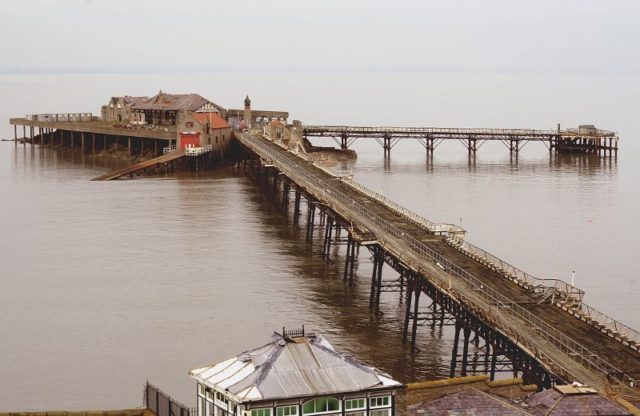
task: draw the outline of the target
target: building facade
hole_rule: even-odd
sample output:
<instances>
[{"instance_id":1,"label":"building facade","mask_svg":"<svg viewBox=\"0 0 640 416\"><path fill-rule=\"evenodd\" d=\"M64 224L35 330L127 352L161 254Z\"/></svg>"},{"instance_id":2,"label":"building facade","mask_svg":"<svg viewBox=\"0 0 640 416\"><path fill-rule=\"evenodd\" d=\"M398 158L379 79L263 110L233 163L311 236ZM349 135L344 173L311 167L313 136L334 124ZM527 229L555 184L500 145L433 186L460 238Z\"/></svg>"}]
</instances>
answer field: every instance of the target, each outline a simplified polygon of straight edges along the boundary
<instances>
[{"instance_id":1,"label":"building facade","mask_svg":"<svg viewBox=\"0 0 640 416\"><path fill-rule=\"evenodd\" d=\"M124 96L120 97L111 97L109 103L101 107L101 116L102 120L112 122L130 124L144 124L144 118L139 114L133 112L132 107L145 101L148 100L148 97L141 97Z\"/></svg>"},{"instance_id":2,"label":"building facade","mask_svg":"<svg viewBox=\"0 0 640 416\"><path fill-rule=\"evenodd\" d=\"M211 145L214 150L220 150L224 152L229 148L232 135L230 125L216 112L197 112L188 111L180 113L177 121L178 139L178 148L184 149L187 144L200 146ZM197 140L193 141L196 136Z\"/></svg>"},{"instance_id":3,"label":"building facade","mask_svg":"<svg viewBox=\"0 0 640 416\"><path fill-rule=\"evenodd\" d=\"M232 127L238 128L242 127L249 128L259 128L263 127L273 120L278 120L285 124L289 116L289 113L284 111L266 110L252 110L250 96L246 96L243 109L227 109L225 115L223 115Z\"/></svg>"},{"instance_id":4,"label":"building facade","mask_svg":"<svg viewBox=\"0 0 640 416\"><path fill-rule=\"evenodd\" d=\"M175 126L179 121L181 113L188 112L218 113L223 119L226 115L226 110L222 107L197 94L167 94L162 91L150 98L134 104L131 107L131 111L145 123L160 126Z\"/></svg>"},{"instance_id":5,"label":"building facade","mask_svg":"<svg viewBox=\"0 0 640 416\"><path fill-rule=\"evenodd\" d=\"M304 330L293 333L274 333L269 343L212 366L191 370L190 375L198 382L197 393L197 416L395 416L396 394L404 386L376 369L338 352L322 337L311 334L305 335Z\"/></svg>"}]
</instances>

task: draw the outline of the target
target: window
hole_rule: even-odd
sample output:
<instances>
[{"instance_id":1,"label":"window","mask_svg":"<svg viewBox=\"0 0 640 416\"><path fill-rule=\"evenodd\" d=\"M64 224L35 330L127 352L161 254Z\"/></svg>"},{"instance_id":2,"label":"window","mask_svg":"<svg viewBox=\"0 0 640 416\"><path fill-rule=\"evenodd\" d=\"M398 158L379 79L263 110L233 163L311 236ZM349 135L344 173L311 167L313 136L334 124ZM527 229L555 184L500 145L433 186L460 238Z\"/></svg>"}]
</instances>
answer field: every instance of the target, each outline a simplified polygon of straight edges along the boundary
<instances>
[{"instance_id":1,"label":"window","mask_svg":"<svg viewBox=\"0 0 640 416\"><path fill-rule=\"evenodd\" d=\"M217 400L224 402L226 404L228 404L228 400L222 393L218 392L216 392L215 395ZM261 414L260 416L262 416ZM265 416L267 416L266 414Z\"/></svg>"},{"instance_id":2,"label":"window","mask_svg":"<svg viewBox=\"0 0 640 416\"><path fill-rule=\"evenodd\" d=\"M204 398L205 394L205 389L204 385L200 384L199 385L199 395L203 396Z\"/></svg>"},{"instance_id":3,"label":"window","mask_svg":"<svg viewBox=\"0 0 640 416\"><path fill-rule=\"evenodd\" d=\"M365 402L366 399L362 398L360 399L353 399L345 400L345 409L346 411L355 410L366 409Z\"/></svg>"},{"instance_id":4,"label":"window","mask_svg":"<svg viewBox=\"0 0 640 416\"><path fill-rule=\"evenodd\" d=\"M265 408L261 409L252 409L251 412L251 416L271 416L271 408Z\"/></svg>"},{"instance_id":5,"label":"window","mask_svg":"<svg viewBox=\"0 0 640 416\"><path fill-rule=\"evenodd\" d=\"M390 416L391 409L389 408L385 408L387 409L380 409L370 410L370 412L369 416Z\"/></svg>"},{"instance_id":6,"label":"window","mask_svg":"<svg viewBox=\"0 0 640 416\"><path fill-rule=\"evenodd\" d=\"M327 397L323 398L320 398L308 401L303 404L303 415L334 412L340 411L340 402L338 399L331 397Z\"/></svg>"},{"instance_id":7,"label":"window","mask_svg":"<svg viewBox=\"0 0 640 416\"><path fill-rule=\"evenodd\" d=\"M207 399L211 400L212 402L213 398L213 392L211 391L207 391L206 394Z\"/></svg>"},{"instance_id":8,"label":"window","mask_svg":"<svg viewBox=\"0 0 640 416\"><path fill-rule=\"evenodd\" d=\"M370 408L385 407L391 406L390 405L390 397L388 396L383 396L381 397L374 397L370 398Z\"/></svg>"},{"instance_id":9,"label":"window","mask_svg":"<svg viewBox=\"0 0 640 416\"><path fill-rule=\"evenodd\" d=\"M278 407L277 410L277 416L296 416L297 414L298 407L294 405L295 406L286 406Z\"/></svg>"}]
</instances>

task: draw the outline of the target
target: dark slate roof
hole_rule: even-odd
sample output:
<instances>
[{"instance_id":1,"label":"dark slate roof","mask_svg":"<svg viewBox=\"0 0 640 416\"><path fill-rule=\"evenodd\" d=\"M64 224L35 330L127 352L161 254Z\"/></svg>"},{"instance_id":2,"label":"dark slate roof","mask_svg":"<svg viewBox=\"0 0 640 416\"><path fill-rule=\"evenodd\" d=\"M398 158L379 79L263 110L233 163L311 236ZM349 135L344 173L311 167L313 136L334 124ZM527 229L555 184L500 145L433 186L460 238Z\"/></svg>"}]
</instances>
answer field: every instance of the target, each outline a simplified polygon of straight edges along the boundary
<instances>
[{"instance_id":1,"label":"dark slate roof","mask_svg":"<svg viewBox=\"0 0 640 416\"><path fill-rule=\"evenodd\" d=\"M210 101L197 94L168 94L161 91L157 94L150 98L134 104L131 108L138 110L150 110L173 111L188 110L193 111L197 110L209 102Z\"/></svg>"},{"instance_id":2,"label":"dark slate roof","mask_svg":"<svg viewBox=\"0 0 640 416\"><path fill-rule=\"evenodd\" d=\"M414 405L409 406L409 416L516 416L531 415L531 414L515 405L509 403L493 396L475 389L470 389L446 395L437 399Z\"/></svg>"},{"instance_id":3,"label":"dark slate roof","mask_svg":"<svg viewBox=\"0 0 640 416\"><path fill-rule=\"evenodd\" d=\"M577 390L573 393L563 393L555 388L552 388L535 394L525 399L524 404L533 415L546 416L597 416L606 415L610 416L625 415L631 415L628 411L612 402L605 397L595 392L589 391L585 392L581 392ZM558 388L568 387L566 386L560 386Z\"/></svg>"},{"instance_id":4,"label":"dark slate roof","mask_svg":"<svg viewBox=\"0 0 640 416\"><path fill-rule=\"evenodd\" d=\"M322 336L308 336L290 339L274 332L271 342L259 347L242 353L235 357L211 366L192 370L188 373L198 381L233 398L239 402L261 401L335 394L359 391L369 389L386 389L402 387L401 384L375 369L338 352Z\"/></svg>"}]
</instances>

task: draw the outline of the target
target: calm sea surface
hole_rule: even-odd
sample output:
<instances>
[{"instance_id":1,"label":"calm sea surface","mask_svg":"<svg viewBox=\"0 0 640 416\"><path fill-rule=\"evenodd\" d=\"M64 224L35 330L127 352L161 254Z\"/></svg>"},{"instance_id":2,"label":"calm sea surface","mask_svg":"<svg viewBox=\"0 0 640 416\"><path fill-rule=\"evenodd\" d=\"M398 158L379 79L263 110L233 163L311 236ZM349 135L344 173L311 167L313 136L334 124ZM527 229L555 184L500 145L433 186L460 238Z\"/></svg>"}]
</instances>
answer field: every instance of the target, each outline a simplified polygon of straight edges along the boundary
<instances>
[{"instance_id":1,"label":"calm sea surface","mask_svg":"<svg viewBox=\"0 0 640 416\"><path fill-rule=\"evenodd\" d=\"M446 376L451 345L450 332L420 328L419 353L412 356L401 343L400 327L402 312L398 294L383 294L381 317L372 316L367 307L371 267L366 250L361 250L356 287L349 289L341 282L343 258L338 252L329 265L319 258L320 244L309 246L253 180L232 168L203 173L107 182L88 180L116 166L118 162L0 141L0 411L140 407L143 383L148 379L188 405L194 402L195 388L187 370L217 362L267 341L272 331L302 325L327 337L337 347L379 367L405 382ZM391 160L385 164L379 144L360 140L353 145L359 156L357 163L339 168L353 171L357 180L433 221L460 223L469 231L469 240L537 276L570 279L572 269L576 271L576 285L586 290L586 302L636 328L640 328L640 284L637 277L640 198L640 127L636 124L640 81L637 75L532 74L90 74L66 75L0 75L0 138L14 137L7 118L33 112L94 111L112 95L153 95L160 89L169 92L197 92L225 106L239 107L248 92L257 108L283 109L307 123L427 126L553 128L558 121L569 127L588 122L621 133L621 152L616 161L581 156L551 157L542 144L527 144L516 163L501 144L484 144L474 164L468 162L465 148L459 143L442 144L430 162L418 142L402 142L393 148Z\"/></svg>"}]
</instances>

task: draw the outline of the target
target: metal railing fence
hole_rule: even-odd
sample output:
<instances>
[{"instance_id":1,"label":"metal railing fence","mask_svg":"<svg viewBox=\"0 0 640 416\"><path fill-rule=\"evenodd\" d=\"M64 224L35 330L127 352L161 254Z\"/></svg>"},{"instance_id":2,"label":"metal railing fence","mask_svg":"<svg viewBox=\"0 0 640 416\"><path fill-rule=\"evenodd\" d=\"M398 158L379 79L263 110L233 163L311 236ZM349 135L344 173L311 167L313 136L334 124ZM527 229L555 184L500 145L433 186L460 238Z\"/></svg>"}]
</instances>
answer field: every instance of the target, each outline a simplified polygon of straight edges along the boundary
<instances>
[{"instance_id":1,"label":"metal railing fence","mask_svg":"<svg viewBox=\"0 0 640 416\"><path fill-rule=\"evenodd\" d=\"M96 117L93 117L92 113L53 113L49 114L28 114L26 117L27 120L36 121L44 121L53 122L64 121L68 122L85 121L95 121Z\"/></svg>"},{"instance_id":2,"label":"metal railing fence","mask_svg":"<svg viewBox=\"0 0 640 416\"><path fill-rule=\"evenodd\" d=\"M538 278L514 266L492 254L466 241L454 238L447 241L453 246L458 247L469 255L479 258L495 266L502 273L509 276L514 280L518 280L532 287L541 285L548 288L554 288L577 301L582 302L585 292L559 279L544 279Z\"/></svg>"},{"instance_id":3,"label":"metal railing fence","mask_svg":"<svg viewBox=\"0 0 640 416\"><path fill-rule=\"evenodd\" d=\"M540 136L549 137L547 136L579 135L587 137L592 136L615 136L616 132L605 130L597 129L594 134L579 133L578 129L555 130L535 129L508 129L486 128L448 128L426 127L397 127L383 126L377 127L355 126L345 126L309 125L303 127L304 133L313 135L330 133L333 134L345 134L351 136L382 136L386 134L394 136L400 136L404 134L417 135L462 135L485 136L530 136L528 137Z\"/></svg>"},{"instance_id":4,"label":"metal railing fence","mask_svg":"<svg viewBox=\"0 0 640 416\"><path fill-rule=\"evenodd\" d=\"M173 399L167 394L162 391L158 388L147 381L143 393L143 406L152 411L158 416L197 416L195 409L188 407L181 403Z\"/></svg>"},{"instance_id":5,"label":"metal railing fence","mask_svg":"<svg viewBox=\"0 0 640 416\"><path fill-rule=\"evenodd\" d=\"M418 256L438 265L446 272L459 278L472 288L472 292L479 295L489 304L482 306L486 311L487 307L496 306L502 311L518 318L537 335L591 371L596 371L606 378L615 374L628 385L635 386L637 382L626 373L610 363L588 348L580 344L504 295L485 285L482 281L433 250L420 241L401 231L395 226L364 206L356 203L350 196L336 188L328 189L325 180L311 174L306 169L301 169L295 161L289 160L262 141L243 134L238 134L240 141L262 157L271 161L277 168L311 192L342 208L343 212L354 212L370 231L374 231L377 240L390 246L389 242L401 242L403 249L409 250ZM569 374L575 373L539 348L535 353ZM376 233L374 229L381 231Z\"/></svg>"}]
</instances>

